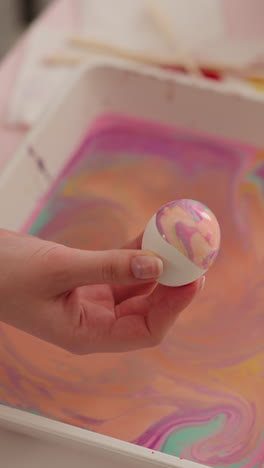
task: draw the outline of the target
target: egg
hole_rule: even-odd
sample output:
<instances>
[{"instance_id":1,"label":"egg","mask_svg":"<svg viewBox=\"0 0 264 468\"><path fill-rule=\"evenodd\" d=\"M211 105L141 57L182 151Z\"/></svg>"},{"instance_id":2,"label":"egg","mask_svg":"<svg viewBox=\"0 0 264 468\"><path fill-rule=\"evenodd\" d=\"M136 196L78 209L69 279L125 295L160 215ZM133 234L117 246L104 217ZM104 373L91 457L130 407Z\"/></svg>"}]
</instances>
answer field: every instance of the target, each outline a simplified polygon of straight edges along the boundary
<instances>
[{"instance_id":1,"label":"egg","mask_svg":"<svg viewBox=\"0 0 264 468\"><path fill-rule=\"evenodd\" d=\"M142 248L156 254L163 260L164 266L163 273L158 281L160 284L173 287L186 285L196 280L204 275L213 263L218 253L220 246L220 228L217 219L210 209L198 201L185 199L170 202L159 209L157 213L152 217L147 226L144 233L142 243Z\"/></svg>"}]
</instances>

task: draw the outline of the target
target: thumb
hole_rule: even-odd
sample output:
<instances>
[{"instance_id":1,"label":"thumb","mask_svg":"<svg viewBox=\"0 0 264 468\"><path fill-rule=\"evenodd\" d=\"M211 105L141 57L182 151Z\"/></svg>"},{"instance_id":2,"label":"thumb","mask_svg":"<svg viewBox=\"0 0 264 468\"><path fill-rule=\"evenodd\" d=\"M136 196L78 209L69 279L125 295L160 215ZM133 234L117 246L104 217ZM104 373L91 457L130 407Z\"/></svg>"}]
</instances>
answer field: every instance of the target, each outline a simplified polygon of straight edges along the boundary
<instances>
[{"instance_id":1,"label":"thumb","mask_svg":"<svg viewBox=\"0 0 264 468\"><path fill-rule=\"evenodd\" d=\"M162 260L154 255L150 252L139 250L120 250L98 251L87 251L63 247L53 250L55 258L52 259L52 251L50 261L54 266L57 275L56 286L60 287L58 282L60 277L63 281L62 288L62 292L82 286L94 284L113 284L130 285L155 281L162 274L163 266Z\"/></svg>"}]
</instances>

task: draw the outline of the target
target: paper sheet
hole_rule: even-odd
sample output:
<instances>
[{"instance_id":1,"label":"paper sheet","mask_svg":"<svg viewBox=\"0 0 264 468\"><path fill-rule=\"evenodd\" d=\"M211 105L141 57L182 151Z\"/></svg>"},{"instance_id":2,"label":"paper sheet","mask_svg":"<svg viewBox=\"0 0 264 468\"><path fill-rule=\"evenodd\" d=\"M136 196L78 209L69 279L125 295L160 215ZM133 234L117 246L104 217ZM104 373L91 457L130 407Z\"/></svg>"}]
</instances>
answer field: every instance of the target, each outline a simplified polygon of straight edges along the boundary
<instances>
[{"instance_id":1,"label":"paper sheet","mask_svg":"<svg viewBox=\"0 0 264 468\"><path fill-rule=\"evenodd\" d=\"M59 88L71 75L74 71L70 68L64 67L47 68L43 63L43 58L53 50L59 49L64 43L69 33L68 31L56 31L52 29L43 28L32 30L32 32L29 36L22 65L12 97L8 111L7 122L13 125L24 125L31 126L42 115L50 101L55 98Z\"/></svg>"},{"instance_id":2,"label":"paper sheet","mask_svg":"<svg viewBox=\"0 0 264 468\"><path fill-rule=\"evenodd\" d=\"M237 39L226 38L216 43L208 44L201 53L202 60L211 63L217 63L221 67L230 67L245 68L255 64L256 63L263 63L264 55L264 42L259 40Z\"/></svg>"},{"instance_id":3,"label":"paper sheet","mask_svg":"<svg viewBox=\"0 0 264 468\"><path fill-rule=\"evenodd\" d=\"M157 29L149 13L151 6L151 1L147 0L103 0L81 0L82 17L82 30L86 36L109 44L116 48L121 45L123 49L134 50L152 54L170 54L167 41ZM175 37L175 44L180 43L188 50L195 51L205 43L225 38L225 26L221 11L219 0L157 0L156 3L161 13L165 15L169 23L172 33Z\"/></svg>"}]
</instances>

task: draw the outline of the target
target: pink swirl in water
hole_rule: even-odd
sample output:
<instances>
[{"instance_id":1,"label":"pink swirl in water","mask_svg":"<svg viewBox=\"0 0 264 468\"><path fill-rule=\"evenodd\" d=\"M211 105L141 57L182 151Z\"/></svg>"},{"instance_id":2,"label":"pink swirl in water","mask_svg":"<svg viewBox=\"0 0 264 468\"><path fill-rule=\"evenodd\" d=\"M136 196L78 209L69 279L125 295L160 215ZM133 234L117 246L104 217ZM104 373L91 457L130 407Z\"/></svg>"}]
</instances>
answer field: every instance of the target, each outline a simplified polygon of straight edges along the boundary
<instances>
[{"instance_id":1,"label":"pink swirl in water","mask_svg":"<svg viewBox=\"0 0 264 468\"><path fill-rule=\"evenodd\" d=\"M220 243L220 231L218 223L214 215L206 206L199 202L192 200L183 199L169 203L162 207L158 212L156 216L156 224L159 231L163 238L170 244L175 247L184 255L196 265L202 269L206 270L210 267L217 255Z\"/></svg>"},{"instance_id":2,"label":"pink swirl in water","mask_svg":"<svg viewBox=\"0 0 264 468\"><path fill-rule=\"evenodd\" d=\"M264 230L264 153L248 146L201 136L175 128L169 128L116 116L102 121L87 135L81 149L68 165L28 227L30 233L71 246L87 249L115 248L142 231L153 214L172 199L189 198L201 200L210 206L220 222L222 233L222 247L214 268L208 273L206 289L180 317L161 347L135 353L85 356L71 356L66 352L4 325L0 329L0 401L4 403L74 425L214 467L245 468L262 468L264 461L264 338L264 316L263 312L264 294L263 268L264 254L263 234ZM205 230L204 237L209 244L215 238ZM186 205L180 207L189 219L202 213L186 214Z\"/></svg>"}]
</instances>

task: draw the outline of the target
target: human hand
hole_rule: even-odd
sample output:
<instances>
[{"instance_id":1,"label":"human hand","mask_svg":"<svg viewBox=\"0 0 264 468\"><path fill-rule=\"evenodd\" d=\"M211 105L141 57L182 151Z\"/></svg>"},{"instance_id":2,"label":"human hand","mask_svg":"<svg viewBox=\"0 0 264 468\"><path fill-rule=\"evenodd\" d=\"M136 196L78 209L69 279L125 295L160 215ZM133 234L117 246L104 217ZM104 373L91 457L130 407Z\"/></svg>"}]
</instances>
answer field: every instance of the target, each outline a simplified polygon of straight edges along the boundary
<instances>
[{"instance_id":1,"label":"human hand","mask_svg":"<svg viewBox=\"0 0 264 468\"><path fill-rule=\"evenodd\" d=\"M203 286L204 279L180 288L170 288L159 285L155 282L162 271L162 261L152 254L140 250L141 237L134 241L126 249L96 252L73 249L26 235L0 230L0 320L44 340L77 354L127 351L156 345L162 340L181 311L186 308Z\"/></svg>"}]
</instances>

